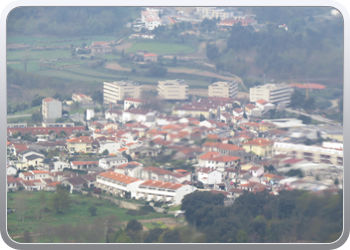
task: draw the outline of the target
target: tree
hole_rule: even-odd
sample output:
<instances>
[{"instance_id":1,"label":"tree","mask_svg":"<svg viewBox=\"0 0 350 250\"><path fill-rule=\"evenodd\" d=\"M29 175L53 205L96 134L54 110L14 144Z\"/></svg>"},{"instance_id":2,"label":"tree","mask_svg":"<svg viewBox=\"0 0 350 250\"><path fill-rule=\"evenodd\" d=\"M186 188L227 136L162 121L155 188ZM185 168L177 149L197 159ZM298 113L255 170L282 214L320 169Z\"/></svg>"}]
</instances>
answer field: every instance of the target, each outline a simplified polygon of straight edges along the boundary
<instances>
[{"instance_id":1,"label":"tree","mask_svg":"<svg viewBox=\"0 0 350 250\"><path fill-rule=\"evenodd\" d=\"M131 162L132 161L132 157L124 151L123 151L122 155L128 159L128 162Z\"/></svg>"},{"instance_id":2,"label":"tree","mask_svg":"<svg viewBox=\"0 0 350 250\"><path fill-rule=\"evenodd\" d=\"M109 155L109 151L106 149L101 153L104 155Z\"/></svg>"},{"instance_id":3,"label":"tree","mask_svg":"<svg viewBox=\"0 0 350 250\"><path fill-rule=\"evenodd\" d=\"M334 185L339 185L339 181L337 177L334 181Z\"/></svg>"},{"instance_id":4,"label":"tree","mask_svg":"<svg viewBox=\"0 0 350 250\"><path fill-rule=\"evenodd\" d=\"M156 228L151 229L148 234L144 240L144 243L155 243L157 242L159 237L159 236L166 230L158 227L154 227Z\"/></svg>"},{"instance_id":5,"label":"tree","mask_svg":"<svg viewBox=\"0 0 350 250\"><path fill-rule=\"evenodd\" d=\"M206 46L206 55L209 60L212 61L220 57L219 48L214 44L207 43Z\"/></svg>"},{"instance_id":6,"label":"tree","mask_svg":"<svg viewBox=\"0 0 350 250\"><path fill-rule=\"evenodd\" d=\"M163 235L163 239L162 242L167 243L179 243L181 242L180 238L180 234L178 229L168 229L168 231L167 229Z\"/></svg>"},{"instance_id":7,"label":"tree","mask_svg":"<svg viewBox=\"0 0 350 250\"><path fill-rule=\"evenodd\" d=\"M177 65L177 58L175 55L172 60L172 65L175 66Z\"/></svg>"},{"instance_id":8,"label":"tree","mask_svg":"<svg viewBox=\"0 0 350 250\"><path fill-rule=\"evenodd\" d=\"M132 239L125 233L122 234L117 238L116 243L133 243Z\"/></svg>"},{"instance_id":9,"label":"tree","mask_svg":"<svg viewBox=\"0 0 350 250\"><path fill-rule=\"evenodd\" d=\"M301 115L297 118L303 121L301 122L304 124L310 124L311 122L311 117L303 115Z\"/></svg>"},{"instance_id":10,"label":"tree","mask_svg":"<svg viewBox=\"0 0 350 250\"><path fill-rule=\"evenodd\" d=\"M88 210L91 215L91 216L95 216L97 211L97 208L96 207L92 205L93 206L90 206Z\"/></svg>"},{"instance_id":11,"label":"tree","mask_svg":"<svg viewBox=\"0 0 350 250\"><path fill-rule=\"evenodd\" d=\"M40 191L39 197L39 201L41 205L42 217L42 221L44 218L44 210L46 206L47 202L47 199L45 191Z\"/></svg>"},{"instance_id":12,"label":"tree","mask_svg":"<svg viewBox=\"0 0 350 250\"><path fill-rule=\"evenodd\" d=\"M20 192L15 199L15 203L17 218L20 221L24 222L25 214L26 210L27 212L28 204L28 197L26 193L22 192Z\"/></svg>"},{"instance_id":13,"label":"tree","mask_svg":"<svg viewBox=\"0 0 350 250\"><path fill-rule=\"evenodd\" d=\"M247 116L245 111L244 110L243 117L243 118L247 119Z\"/></svg>"},{"instance_id":14,"label":"tree","mask_svg":"<svg viewBox=\"0 0 350 250\"><path fill-rule=\"evenodd\" d=\"M148 71L147 75L148 74L150 76L161 77L166 75L167 73L167 68L157 65L152 65Z\"/></svg>"},{"instance_id":15,"label":"tree","mask_svg":"<svg viewBox=\"0 0 350 250\"><path fill-rule=\"evenodd\" d=\"M98 90L97 90L95 91L94 91L91 97L92 97L93 101L98 103L101 104L103 103L103 95L102 91Z\"/></svg>"},{"instance_id":16,"label":"tree","mask_svg":"<svg viewBox=\"0 0 350 250\"><path fill-rule=\"evenodd\" d=\"M154 147L155 144L153 140L149 142L149 146L152 147Z\"/></svg>"},{"instance_id":17,"label":"tree","mask_svg":"<svg viewBox=\"0 0 350 250\"><path fill-rule=\"evenodd\" d=\"M27 230L25 230L23 234L23 239L24 237L23 241L24 239L24 243L32 243L33 241L29 231Z\"/></svg>"},{"instance_id":18,"label":"tree","mask_svg":"<svg viewBox=\"0 0 350 250\"><path fill-rule=\"evenodd\" d=\"M43 118L43 117L41 112L36 112L38 113L33 113L31 119L32 117L32 119L35 123L42 122Z\"/></svg>"},{"instance_id":19,"label":"tree","mask_svg":"<svg viewBox=\"0 0 350 250\"><path fill-rule=\"evenodd\" d=\"M138 231L142 231L143 227L141 223L134 219L132 220L131 220L128 222L125 230L127 231L125 232L131 231L129 230L137 232Z\"/></svg>"},{"instance_id":20,"label":"tree","mask_svg":"<svg viewBox=\"0 0 350 250\"><path fill-rule=\"evenodd\" d=\"M290 105L289 103L290 107L294 108L298 108L298 109L302 108L302 107L304 103L305 98L304 94L300 91L298 90L294 90L294 91L291 96Z\"/></svg>"},{"instance_id":21,"label":"tree","mask_svg":"<svg viewBox=\"0 0 350 250\"><path fill-rule=\"evenodd\" d=\"M56 210L56 213L61 213L68 210L70 206L71 202L71 201L68 190L63 188L57 187L57 189L56 194L53 195L50 200L50 204L52 208L52 209Z\"/></svg>"},{"instance_id":22,"label":"tree","mask_svg":"<svg viewBox=\"0 0 350 250\"><path fill-rule=\"evenodd\" d=\"M239 230L236 237L236 241L239 243L247 243L248 241L248 236L245 230Z\"/></svg>"},{"instance_id":23,"label":"tree","mask_svg":"<svg viewBox=\"0 0 350 250\"><path fill-rule=\"evenodd\" d=\"M206 120L206 119L203 114L200 114L199 121L201 122Z\"/></svg>"},{"instance_id":24,"label":"tree","mask_svg":"<svg viewBox=\"0 0 350 250\"><path fill-rule=\"evenodd\" d=\"M63 129L61 132L60 130L59 136L62 137L66 137L67 135L67 134Z\"/></svg>"}]
</instances>

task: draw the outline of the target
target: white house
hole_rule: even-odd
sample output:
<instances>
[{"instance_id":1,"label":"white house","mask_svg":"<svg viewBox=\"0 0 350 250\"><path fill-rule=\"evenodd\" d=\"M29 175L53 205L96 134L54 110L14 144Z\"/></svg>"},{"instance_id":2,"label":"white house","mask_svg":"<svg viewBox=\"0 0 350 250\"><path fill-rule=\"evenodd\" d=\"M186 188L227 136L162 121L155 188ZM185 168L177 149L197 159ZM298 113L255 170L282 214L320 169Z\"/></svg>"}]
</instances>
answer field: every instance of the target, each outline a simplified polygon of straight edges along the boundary
<instances>
[{"instance_id":1,"label":"white house","mask_svg":"<svg viewBox=\"0 0 350 250\"><path fill-rule=\"evenodd\" d=\"M147 120L147 116L149 116L153 114L154 112L149 111L140 109L133 108L129 110L125 110L122 115L122 122L134 121L139 122L146 122Z\"/></svg>"},{"instance_id":2,"label":"white house","mask_svg":"<svg viewBox=\"0 0 350 250\"><path fill-rule=\"evenodd\" d=\"M260 108L263 112L264 113L269 112L267 111L275 109L276 106L273 104L262 99L259 100L255 102L256 107Z\"/></svg>"},{"instance_id":3,"label":"white house","mask_svg":"<svg viewBox=\"0 0 350 250\"><path fill-rule=\"evenodd\" d=\"M255 177L259 177L263 175L264 173L264 169L265 168L261 167L254 166L250 168L249 171L250 174Z\"/></svg>"},{"instance_id":4,"label":"white house","mask_svg":"<svg viewBox=\"0 0 350 250\"><path fill-rule=\"evenodd\" d=\"M244 113L244 111L242 109L238 108L237 108L233 110L232 113L233 115L239 117L237 116L242 117Z\"/></svg>"},{"instance_id":5,"label":"white house","mask_svg":"<svg viewBox=\"0 0 350 250\"><path fill-rule=\"evenodd\" d=\"M112 168L117 167L128 162L128 159L126 157L120 156L116 156L118 157L102 158L99 161L99 167L103 168L104 169L108 169Z\"/></svg>"},{"instance_id":6,"label":"white house","mask_svg":"<svg viewBox=\"0 0 350 250\"><path fill-rule=\"evenodd\" d=\"M135 108L137 108L141 106L145 101L141 99L128 97L124 101L124 110L128 110L129 108L133 106Z\"/></svg>"},{"instance_id":7,"label":"white house","mask_svg":"<svg viewBox=\"0 0 350 250\"><path fill-rule=\"evenodd\" d=\"M34 180L38 180L42 179L49 178L50 171L49 173L49 171L37 170L28 171L34 175Z\"/></svg>"},{"instance_id":8,"label":"white house","mask_svg":"<svg viewBox=\"0 0 350 250\"><path fill-rule=\"evenodd\" d=\"M99 153L103 153L106 150L108 150L109 154L117 154L119 149L121 148L121 143L118 141L100 141L100 146Z\"/></svg>"},{"instance_id":9,"label":"white house","mask_svg":"<svg viewBox=\"0 0 350 250\"><path fill-rule=\"evenodd\" d=\"M136 178L140 179L141 177L141 171L143 167L144 166L140 163L136 162L129 162L119 166L114 169L114 172L121 174L122 174Z\"/></svg>"},{"instance_id":10,"label":"white house","mask_svg":"<svg viewBox=\"0 0 350 250\"><path fill-rule=\"evenodd\" d=\"M52 162L50 165L52 166L51 172L54 172L63 171L64 168L70 168L70 163L62 161L54 161L56 162Z\"/></svg>"},{"instance_id":11,"label":"white house","mask_svg":"<svg viewBox=\"0 0 350 250\"><path fill-rule=\"evenodd\" d=\"M35 178L33 173L31 172L20 172L19 174L19 178L23 179L24 180L34 180L34 178Z\"/></svg>"},{"instance_id":12,"label":"white house","mask_svg":"<svg viewBox=\"0 0 350 250\"><path fill-rule=\"evenodd\" d=\"M17 174L17 168L15 166L11 165L7 166L7 176L12 176Z\"/></svg>"},{"instance_id":13,"label":"white house","mask_svg":"<svg viewBox=\"0 0 350 250\"><path fill-rule=\"evenodd\" d=\"M217 184L222 182L222 172L219 171L211 168L200 168L196 170L196 176L198 181L203 183L204 184Z\"/></svg>"},{"instance_id":14,"label":"white house","mask_svg":"<svg viewBox=\"0 0 350 250\"><path fill-rule=\"evenodd\" d=\"M200 122L199 126L204 126L210 128L216 128L216 122L212 120L207 120Z\"/></svg>"},{"instance_id":15,"label":"white house","mask_svg":"<svg viewBox=\"0 0 350 250\"><path fill-rule=\"evenodd\" d=\"M197 189L193 186L174 183L165 182L149 180L148 181L141 183L138 187L135 194L135 199L144 199L149 201L153 200L158 201L163 201L172 202L174 205L181 204L183 197L188 194L193 192ZM133 198L133 193L132 196Z\"/></svg>"},{"instance_id":16,"label":"white house","mask_svg":"<svg viewBox=\"0 0 350 250\"><path fill-rule=\"evenodd\" d=\"M98 166L99 162L97 161L72 161L71 164L71 168L74 169L86 170L87 169Z\"/></svg>"},{"instance_id":17,"label":"white house","mask_svg":"<svg viewBox=\"0 0 350 250\"><path fill-rule=\"evenodd\" d=\"M222 155L221 153L217 152L210 151L203 154L198 157L198 165L201 167L207 168L216 169L222 172L227 168L235 167L239 165L240 159L241 158L228 155Z\"/></svg>"}]
</instances>

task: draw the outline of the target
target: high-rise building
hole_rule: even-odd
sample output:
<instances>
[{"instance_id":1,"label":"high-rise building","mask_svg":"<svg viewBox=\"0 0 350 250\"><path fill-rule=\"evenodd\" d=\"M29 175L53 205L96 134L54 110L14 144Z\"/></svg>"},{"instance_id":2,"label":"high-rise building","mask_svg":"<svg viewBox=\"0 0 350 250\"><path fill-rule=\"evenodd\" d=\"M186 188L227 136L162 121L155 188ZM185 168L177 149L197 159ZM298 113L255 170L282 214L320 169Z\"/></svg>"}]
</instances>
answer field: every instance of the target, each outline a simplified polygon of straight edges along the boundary
<instances>
[{"instance_id":1,"label":"high-rise building","mask_svg":"<svg viewBox=\"0 0 350 250\"><path fill-rule=\"evenodd\" d=\"M236 98L238 93L238 83L236 82L215 82L208 86L208 96L211 97L221 97L232 98Z\"/></svg>"},{"instance_id":2,"label":"high-rise building","mask_svg":"<svg viewBox=\"0 0 350 250\"><path fill-rule=\"evenodd\" d=\"M139 98L141 97L142 89L142 85L136 82L130 81L120 81L118 82L104 82L103 94L104 96L104 103L117 103L117 101L121 101L124 100L129 97L135 98Z\"/></svg>"},{"instance_id":3,"label":"high-rise building","mask_svg":"<svg viewBox=\"0 0 350 250\"><path fill-rule=\"evenodd\" d=\"M62 103L58 100L49 97L42 100L42 108L43 122L48 123L56 122L55 121L56 118L61 118L62 116Z\"/></svg>"},{"instance_id":4,"label":"high-rise building","mask_svg":"<svg viewBox=\"0 0 350 250\"><path fill-rule=\"evenodd\" d=\"M285 104L283 105L290 103L290 98L292 93L292 89L290 85L282 83L283 84L277 84L269 83L264 85L253 87L255 88L250 88L250 102L255 102L262 99L268 102L272 103L276 105Z\"/></svg>"},{"instance_id":5,"label":"high-rise building","mask_svg":"<svg viewBox=\"0 0 350 250\"><path fill-rule=\"evenodd\" d=\"M159 81L158 88L158 94L160 98L167 100L187 100L188 98L188 86L184 80L183 80L175 79L177 80L173 80Z\"/></svg>"}]
</instances>

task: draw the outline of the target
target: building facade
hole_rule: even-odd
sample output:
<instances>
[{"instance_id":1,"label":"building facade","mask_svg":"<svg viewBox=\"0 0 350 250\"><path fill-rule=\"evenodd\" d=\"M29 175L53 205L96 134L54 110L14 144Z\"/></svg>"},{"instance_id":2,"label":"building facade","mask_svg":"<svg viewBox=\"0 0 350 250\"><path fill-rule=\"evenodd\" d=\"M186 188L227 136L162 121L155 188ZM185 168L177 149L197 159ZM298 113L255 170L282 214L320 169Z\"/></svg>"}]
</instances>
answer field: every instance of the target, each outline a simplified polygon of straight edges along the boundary
<instances>
[{"instance_id":1,"label":"building facade","mask_svg":"<svg viewBox=\"0 0 350 250\"><path fill-rule=\"evenodd\" d=\"M54 123L57 118L61 118L62 116L62 103L59 101L55 99L51 98L46 98L42 100L42 108L43 122L49 122Z\"/></svg>"},{"instance_id":2,"label":"building facade","mask_svg":"<svg viewBox=\"0 0 350 250\"><path fill-rule=\"evenodd\" d=\"M104 82L103 91L104 99L104 103L116 103L120 101L124 100L129 97L136 98L140 98L142 91L142 85L136 82L128 81L120 81L118 82Z\"/></svg>"},{"instance_id":3,"label":"building facade","mask_svg":"<svg viewBox=\"0 0 350 250\"><path fill-rule=\"evenodd\" d=\"M177 80L173 80L159 81L158 87L157 89L159 97L160 97L165 100L187 100L188 98L188 88L189 88L185 81L183 80L175 79Z\"/></svg>"},{"instance_id":4,"label":"building facade","mask_svg":"<svg viewBox=\"0 0 350 250\"><path fill-rule=\"evenodd\" d=\"M268 84L262 85L254 87L255 88L250 88L250 102L256 102L262 99L273 104L277 105L282 104L280 105L285 105L290 103L290 98L292 93L292 89L290 85L286 84L274 84L270 83Z\"/></svg>"},{"instance_id":5,"label":"building facade","mask_svg":"<svg viewBox=\"0 0 350 250\"><path fill-rule=\"evenodd\" d=\"M295 158L300 159L304 159L311 162L332 164L336 166L343 166L343 149L334 149L326 148L315 146L309 146L298 144L287 143L279 142L275 142L273 150L275 154L286 154L290 155Z\"/></svg>"},{"instance_id":6,"label":"building facade","mask_svg":"<svg viewBox=\"0 0 350 250\"><path fill-rule=\"evenodd\" d=\"M236 82L215 82L208 86L208 96L211 97L221 97L232 98L236 98L238 93L238 83Z\"/></svg>"}]
</instances>

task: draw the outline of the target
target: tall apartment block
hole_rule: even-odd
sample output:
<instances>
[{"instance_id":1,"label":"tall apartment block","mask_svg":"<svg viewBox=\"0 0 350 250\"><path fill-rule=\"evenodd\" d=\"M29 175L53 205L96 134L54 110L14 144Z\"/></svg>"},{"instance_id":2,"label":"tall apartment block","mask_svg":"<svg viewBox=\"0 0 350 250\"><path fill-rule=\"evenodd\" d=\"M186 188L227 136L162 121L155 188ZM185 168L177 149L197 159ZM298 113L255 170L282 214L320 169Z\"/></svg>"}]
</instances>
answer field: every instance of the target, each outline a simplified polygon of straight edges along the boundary
<instances>
[{"instance_id":1,"label":"tall apartment block","mask_svg":"<svg viewBox=\"0 0 350 250\"><path fill-rule=\"evenodd\" d=\"M140 98L142 91L142 85L136 82L130 81L120 81L118 82L104 82L103 91L104 99L104 103L117 103L117 101L121 101L129 97L136 98Z\"/></svg>"},{"instance_id":2,"label":"tall apartment block","mask_svg":"<svg viewBox=\"0 0 350 250\"><path fill-rule=\"evenodd\" d=\"M176 79L177 80L173 80L159 81L158 87L157 89L159 97L165 100L187 100L188 98L188 86L184 80L180 80Z\"/></svg>"},{"instance_id":3,"label":"tall apartment block","mask_svg":"<svg viewBox=\"0 0 350 250\"><path fill-rule=\"evenodd\" d=\"M215 82L208 86L208 96L211 97L221 97L232 98L236 98L238 94L238 83L236 82Z\"/></svg>"},{"instance_id":4,"label":"tall apartment block","mask_svg":"<svg viewBox=\"0 0 350 250\"><path fill-rule=\"evenodd\" d=\"M292 89L290 85L288 84L275 84L269 83L264 85L253 87L255 88L250 88L250 102L255 102L261 99L262 99L268 102L275 104L275 105L284 104L284 105L290 103L290 98L292 93Z\"/></svg>"},{"instance_id":5,"label":"tall apartment block","mask_svg":"<svg viewBox=\"0 0 350 250\"><path fill-rule=\"evenodd\" d=\"M42 100L42 108L43 122L48 123L54 123L56 118L61 118L62 116L62 103L58 100L51 98L46 98Z\"/></svg>"}]
</instances>

